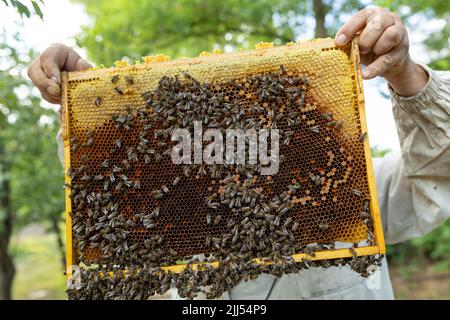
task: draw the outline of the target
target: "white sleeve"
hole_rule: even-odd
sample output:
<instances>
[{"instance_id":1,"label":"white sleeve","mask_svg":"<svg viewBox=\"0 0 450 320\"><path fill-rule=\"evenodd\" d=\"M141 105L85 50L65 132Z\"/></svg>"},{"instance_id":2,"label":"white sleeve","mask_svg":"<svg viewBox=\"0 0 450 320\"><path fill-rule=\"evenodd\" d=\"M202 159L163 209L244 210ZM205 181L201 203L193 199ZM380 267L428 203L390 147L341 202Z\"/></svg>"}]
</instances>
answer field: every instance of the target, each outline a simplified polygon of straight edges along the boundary
<instances>
[{"instance_id":1,"label":"white sleeve","mask_svg":"<svg viewBox=\"0 0 450 320\"><path fill-rule=\"evenodd\" d=\"M394 116L401 145L401 152L391 152L381 159L377 158L373 159L380 209L385 237L387 243L395 243L421 236L431 231L450 216L450 132L449 128L450 100L450 72L435 72L425 66L421 66L429 73L429 80L426 86L417 95L410 97L402 97L398 95L390 88Z\"/></svg>"}]
</instances>

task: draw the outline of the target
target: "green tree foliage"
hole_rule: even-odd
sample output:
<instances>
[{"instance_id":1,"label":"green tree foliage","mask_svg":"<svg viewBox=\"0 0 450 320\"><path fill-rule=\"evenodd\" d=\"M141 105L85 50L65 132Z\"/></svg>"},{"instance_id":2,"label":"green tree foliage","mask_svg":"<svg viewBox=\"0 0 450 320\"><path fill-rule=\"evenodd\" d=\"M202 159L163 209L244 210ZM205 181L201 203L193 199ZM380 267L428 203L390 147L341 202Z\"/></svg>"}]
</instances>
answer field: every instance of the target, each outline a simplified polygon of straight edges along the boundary
<instances>
[{"instance_id":1,"label":"green tree foliage","mask_svg":"<svg viewBox=\"0 0 450 320\"><path fill-rule=\"evenodd\" d=\"M34 87L23 75L32 57L36 54L31 51L23 53L8 45L4 34L0 34L1 43L0 48L0 136L5 149L4 160L10 164L11 170L9 174L12 184L13 209L18 215L17 223L40 220L44 218L60 214L64 209L64 199L60 199L64 193L62 186L64 179L62 167L56 155L57 146L56 135L59 128L59 114L52 108L45 108L41 106L41 98L32 91ZM16 36L16 41L22 41Z\"/></svg>"},{"instance_id":2,"label":"green tree foliage","mask_svg":"<svg viewBox=\"0 0 450 320\"><path fill-rule=\"evenodd\" d=\"M270 0L255 1L249 0L214 1L194 0L158 1L139 0L135 1L112 0L95 2L80 0L86 6L86 11L95 22L91 25L85 26L79 40L80 45L87 48L91 59L96 62L110 63L123 57L138 59L145 55L161 52L175 56L188 56L197 54L204 50L210 50L214 47L232 46L234 48L246 48L259 41L274 41L278 43L283 43L294 39L294 30L304 23L307 7L305 2L289 0L282 1Z\"/></svg>"},{"instance_id":3,"label":"green tree foliage","mask_svg":"<svg viewBox=\"0 0 450 320\"><path fill-rule=\"evenodd\" d=\"M293 0L278 1L274 0L235 0L225 1L203 0L150 1L146 0L127 1L121 0L100 0L95 2L87 0L73 0L85 5L87 14L92 18L93 23L83 27L83 33L78 37L79 45L88 49L89 57L93 62L109 64L126 56L131 60L138 59L145 55L163 52L175 57L196 55L202 51L215 48L235 50L252 48L255 43L263 41L271 41L279 45L303 37L326 37L335 32L338 25L335 21L339 18L342 11L347 12L349 8L360 9L364 6L357 0L349 0L335 4L330 1L314 0L303 1Z\"/></svg>"},{"instance_id":4,"label":"green tree foliage","mask_svg":"<svg viewBox=\"0 0 450 320\"><path fill-rule=\"evenodd\" d=\"M377 0L376 2L378 5L387 7L396 12L408 22L419 15L423 18L417 23L425 23L432 18L441 19L444 24L444 26L440 32L433 33L425 40L425 44L433 57L430 66L435 69L442 70L450 70L450 53L449 49L450 31L450 1L432 0Z\"/></svg>"},{"instance_id":5,"label":"green tree foliage","mask_svg":"<svg viewBox=\"0 0 450 320\"><path fill-rule=\"evenodd\" d=\"M22 76L34 53L30 52L22 52L17 50L13 44L22 42L18 36L12 37L4 31L0 33L0 197L0 283L5 283L4 278L11 276L11 259L8 245L13 229L32 222L45 222L53 228L61 219L61 215L64 209L64 195L62 187L64 177L62 168L56 155L56 134L59 126L57 113L52 109L41 108L41 99L32 92L32 84ZM0 288L0 297L8 298L8 288Z\"/></svg>"},{"instance_id":6,"label":"green tree foliage","mask_svg":"<svg viewBox=\"0 0 450 320\"><path fill-rule=\"evenodd\" d=\"M228 50L251 49L255 43L262 41L273 41L276 45L300 38L333 36L344 20L351 14L364 7L370 1L348 0L339 1L321 0L262 0L258 1L244 0L217 1L213 0L175 0L171 1L141 0L132 1L122 0L73 0L85 5L87 14L92 18L92 23L84 27L78 38L79 46L87 48L89 59L95 62L110 65L115 61L125 57L133 61L143 56L160 52L176 57L196 55L202 51L217 48ZM435 0L428 1L398 0L375 0L373 3L387 7L399 13L407 24L413 16L418 14L428 18L449 19L449 11L450 2ZM432 65L437 68L444 69L448 66L448 44L449 28L447 23L441 32L436 32L425 41L433 60Z\"/></svg>"},{"instance_id":7,"label":"green tree foliage","mask_svg":"<svg viewBox=\"0 0 450 320\"><path fill-rule=\"evenodd\" d=\"M408 264L413 265L418 262L420 264L425 264L431 261L435 262L437 266L443 266L447 271L450 261L450 221L449 219L425 236L410 240L406 242L388 246L387 251L388 257L391 264L404 265Z\"/></svg>"},{"instance_id":8,"label":"green tree foliage","mask_svg":"<svg viewBox=\"0 0 450 320\"><path fill-rule=\"evenodd\" d=\"M372 157L377 157L382 158L383 156L391 151L390 149L381 149L377 146L374 146L371 150Z\"/></svg>"},{"instance_id":9,"label":"green tree foliage","mask_svg":"<svg viewBox=\"0 0 450 320\"><path fill-rule=\"evenodd\" d=\"M44 0L35 1L37 0L31 0L24 3L24 1L12 0L0 0L7 6L11 6L15 8L22 18L24 15L25 17L30 18L33 11L36 14L42 19L43 19L43 14L41 10L41 6L44 4Z\"/></svg>"},{"instance_id":10,"label":"green tree foliage","mask_svg":"<svg viewBox=\"0 0 450 320\"><path fill-rule=\"evenodd\" d=\"M416 247L423 247L425 251L429 255L428 258L434 260L446 261L450 261L450 220L448 220L445 222L435 230L426 236L421 238L415 239L411 241L412 245Z\"/></svg>"}]
</instances>

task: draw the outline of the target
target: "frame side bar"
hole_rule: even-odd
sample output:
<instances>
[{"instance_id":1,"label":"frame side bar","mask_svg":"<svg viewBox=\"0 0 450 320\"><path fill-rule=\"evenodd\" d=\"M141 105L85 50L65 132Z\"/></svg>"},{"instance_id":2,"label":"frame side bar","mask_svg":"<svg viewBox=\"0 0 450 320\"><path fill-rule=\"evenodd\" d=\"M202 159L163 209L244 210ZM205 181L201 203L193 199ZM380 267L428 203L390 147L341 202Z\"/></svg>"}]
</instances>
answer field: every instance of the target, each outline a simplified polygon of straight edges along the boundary
<instances>
[{"instance_id":1,"label":"frame side bar","mask_svg":"<svg viewBox=\"0 0 450 320\"><path fill-rule=\"evenodd\" d=\"M376 185L372 161L371 149L370 148L369 138L367 136L364 142L364 148L366 161L367 175L369 186L369 190L371 199L370 204L370 208L374 226L374 232L375 242L379 249L379 254L385 254L386 250L383 232L378 203L378 198L376 189ZM352 42L352 56L356 70L357 93L358 97L359 113L362 133L367 133L368 131L366 119L364 94L363 89L361 66L358 43L358 38L355 38Z\"/></svg>"},{"instance_id":2,"label":"frame side bar","mask_svg":"<svg viewBox=\"0 0 450 320\"><path fill-rule=\"evenodd\" d=\"M71 184L71 178L66 174L70 167L70 150L69 119L69 115L67 94L67 88L68 76L66 72L62 72L62 98L61 115L62 135L64 147L64 173L66 186ZM73 266L76 262L76 258L74 254L72 236L72 228L71 207L70 188L66 187L65 192L65 206L66 208L65 212L66 222L66 273L67 279L71 278L73 271Z\"/></svg>"}]
</instances>

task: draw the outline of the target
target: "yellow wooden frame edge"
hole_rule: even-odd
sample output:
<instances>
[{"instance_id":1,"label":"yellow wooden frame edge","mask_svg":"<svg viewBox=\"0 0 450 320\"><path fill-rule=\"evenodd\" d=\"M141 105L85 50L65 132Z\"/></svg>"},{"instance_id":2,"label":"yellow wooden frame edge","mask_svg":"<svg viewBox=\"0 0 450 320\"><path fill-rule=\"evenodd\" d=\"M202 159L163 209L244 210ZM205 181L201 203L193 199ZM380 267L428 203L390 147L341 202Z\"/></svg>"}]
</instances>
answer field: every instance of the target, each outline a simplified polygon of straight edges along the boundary
<instances>
[{"instance_id":1,"label":"yellow wooden frame edge","mask_svg":"<svg viewBox=\"0 0 450 320\"><path fill-rule=\"evenodd\" d=\"M370 208L373 221L375 241L379 249L379 254L385 254L386 250L382 225L378 203L378 198L377 194L375 177L373 168L372 157L368 134L364 142L364 147L366 162L367 176L371 201L370 202ZM356 71L357 92L358 98L359 114L362 132L368 133L368 129L366 119L364 94L360 59L358 43L358 36L352 42L351 46L353 61Z\"/></svg>"},{"instance_id":2,"label":"yellow wooden frame edge","mask_svg":"<svg viewBox=\"0 0 450 320\"><path fill-rule=\"evenodd\" d=\"M69 116L67 100L67 92L66 85L68 78L67 72L62 72L62 103L61 107L62 127L62 136L64 148L64 173L66 186L70 184L71 180L67 173L70 167L70 136ZM66 275L69 280L71 278L73 271L73 267L76 263L76 259L73 247L72 226L70 188L65 187L65 201L66 209L65 213L66 223Z\"/></svg>"}]
</instances>

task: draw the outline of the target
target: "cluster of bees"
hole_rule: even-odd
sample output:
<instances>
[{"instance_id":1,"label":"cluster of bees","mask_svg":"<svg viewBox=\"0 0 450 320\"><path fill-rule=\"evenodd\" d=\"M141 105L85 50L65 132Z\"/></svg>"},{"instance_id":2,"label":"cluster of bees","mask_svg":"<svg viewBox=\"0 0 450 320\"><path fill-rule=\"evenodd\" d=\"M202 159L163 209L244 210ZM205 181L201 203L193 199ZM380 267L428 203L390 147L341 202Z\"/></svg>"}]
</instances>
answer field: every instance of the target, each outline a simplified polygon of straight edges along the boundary
<instances>
[{"instance_id":1,"label":"cluster of bees","mask_svg":"<svg viewBox=\"0 0 450 320\"><path fill-rule=\"evenodd\" d=\"M116 129L123 136L112 141L108 157L99 162L91 160L90 149L95 148L96 132L87 132L83 140L71 139L71 156L74 166L66 172L71 179L69 186L72 205L73 238L79 261L96 267L81 270L81 286L67 290L70 299L147 299L154 294L163 294L172 287L177 287L179 296L191 299L202 293L209 299L217 298L240 282L254 279L264 272L278 277L313 267L348 266L365 277L373 273L373 266L380 265L382 256L358 257L352 247L353 258L314 261L306 258L296 263L290 255L306 252L313 259L315 252L334 249L333 229L341 220L330 221L316 214L317 229L307 230L303 228L302 206L320 206L310 199L326 197L324 189L329 179L325 173L312 170L294 174L295 160L285 160L291 148L303 143L304 135L313 140L315 136L338 136L344 124L334 119L332 113L320 113L317 107L308 102L307 92L310 85L309 76L290 74L283 65L279 70L268 74L254 75L223 83L201 83L186 72L178 76L161 78L156 89L141 94L146 107L129 108L122 114L110 115ZM163 184L149 188L151 177L142 176L143 167L157 163L170 163L172 144L170 137L175 129L194 130L194 121L201 121L206 128L227 129L280 129L282 145L280 159L281 167L279 176L267 177L260 176L261 164L220 164L208 165L200 164L182 165L182 169ZM205 213L200 237L194 249L179 246L171 240L168 227L162 229L160 221L164 216L167 222L174 213L163 210L164 206L187 180L204 184L203 178L210 183L206 193L198 196L204 198L203 205L197 210ZM362 209L359 218L366 228L368 242L373 244L373 225L366 191L349 186L349 193ZM114 94L123 95L135 82L129 74L121 81L119 74L111 79ZM130 208L125 203L130 197L147 204L144 209ZM187 265L182 272L176 273L162 268L180 263ZM98 96L92 104L100 108L105 100ZM345 152L340 148L335 158L340 161ZM310 243L313 237L322 237L324 241ZM364 133L358 138L362 142L365 137ZM136 240L135 234L145 235ZM254 258L259 258L262 263L256 263ZM301 139L299 131L305 132ZM343 169L337 174L345 175Z\"/></svg>"}]
</instances>

